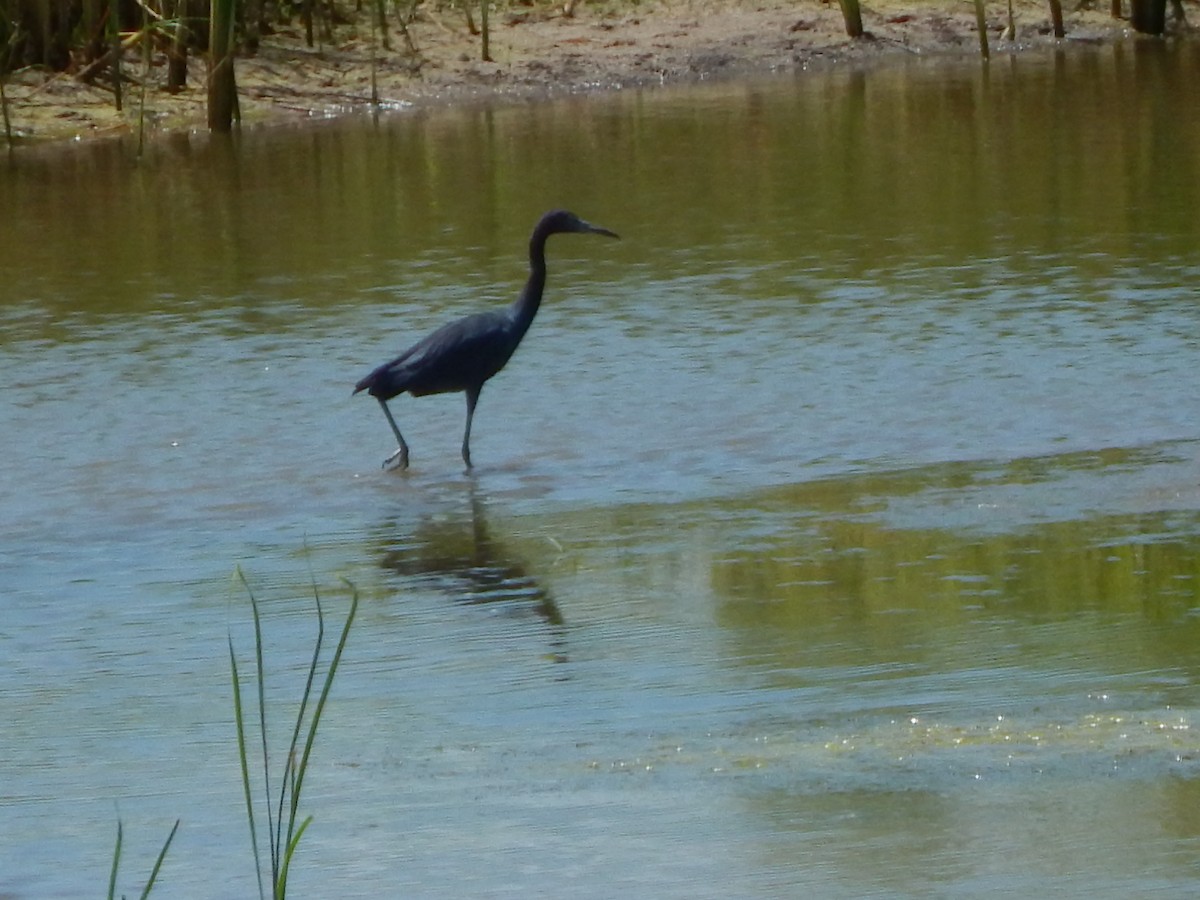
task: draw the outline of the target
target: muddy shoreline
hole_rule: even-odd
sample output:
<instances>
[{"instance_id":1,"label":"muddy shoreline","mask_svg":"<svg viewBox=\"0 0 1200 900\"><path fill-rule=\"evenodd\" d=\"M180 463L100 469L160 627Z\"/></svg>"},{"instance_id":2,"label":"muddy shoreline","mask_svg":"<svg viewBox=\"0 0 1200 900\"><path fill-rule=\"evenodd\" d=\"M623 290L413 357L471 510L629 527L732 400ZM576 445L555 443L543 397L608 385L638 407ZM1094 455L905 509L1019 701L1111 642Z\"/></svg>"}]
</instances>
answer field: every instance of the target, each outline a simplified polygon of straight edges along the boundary
<instances>
[{"instance_id":1,"label":"muddy shoreline","mask_svg":"<svg viewBox=\"0 0 1200 900\"><path fill-rule=\"evenodd\" d=\"M299 24L265 37L257 54L236 60L242 120L246 125L329 117L370 107L373 81L380 104L389 109L490 100L533 100L560 95L800 70L815 65L865 64L911 54L979 56L972 5L934 0L880 0L864 10L865 39L847 39L838 3L728 0L653 1L639 6L580 4L568 18L556 7L516 7L493 15L490 62L480 59L480 42L455 10L423 13L409 29L415 54L398 31L391 33L391 50L383 49L353 23L335 28L335 44L306 48ZM147 78L144 60L136 50L128 56L124 109L116 110L112 89L79 83L70 73L52 74L33 69L12 73L5 88L16 145L101 138L134 134L143 120L149 135L205 129L204 61L192 59L187 90L173 96L162 89L166 59L156 53ZM1068 15L1066 40L1054 41L1046 4L1040 0L1016 0L1016 40L1001 37L1007 22L1006 4L989 3L989 40L994 57L1041 47L1128 39L1127 25L1098 10L1078 9Z\"/></svg>"}]
</instances>

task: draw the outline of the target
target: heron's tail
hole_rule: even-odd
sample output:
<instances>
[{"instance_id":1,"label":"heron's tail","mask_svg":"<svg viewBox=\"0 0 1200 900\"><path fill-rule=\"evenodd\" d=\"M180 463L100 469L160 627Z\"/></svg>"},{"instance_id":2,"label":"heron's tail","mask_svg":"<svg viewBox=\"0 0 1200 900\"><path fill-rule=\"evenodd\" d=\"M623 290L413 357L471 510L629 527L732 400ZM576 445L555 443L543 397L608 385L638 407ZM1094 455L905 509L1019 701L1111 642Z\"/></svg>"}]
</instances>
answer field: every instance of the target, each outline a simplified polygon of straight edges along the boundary
<instances>
[{"instance_id":1,"label":"heron's tail","mask_svg":"<svg viewBox=\"0 0 1200 900\"><path fill-rule=\"evenodd\" d=\"M370 390L377 382L380 374L380 370L376 369L357 382L351 395L356 394L364 390Z\"/></svg>"},{"instance_id":2,"label":"heron's tail","mask_svg":"<svg viewBox=\"0 0 1200 900\"><path fill-rule=\"evenodd\" d=\"M399 381L391 363L387 363L376 368L356 383L352 395L365 390L375 397L386 400L393 397L404 389L403 384Z\"/></svg>"}]
</instances>

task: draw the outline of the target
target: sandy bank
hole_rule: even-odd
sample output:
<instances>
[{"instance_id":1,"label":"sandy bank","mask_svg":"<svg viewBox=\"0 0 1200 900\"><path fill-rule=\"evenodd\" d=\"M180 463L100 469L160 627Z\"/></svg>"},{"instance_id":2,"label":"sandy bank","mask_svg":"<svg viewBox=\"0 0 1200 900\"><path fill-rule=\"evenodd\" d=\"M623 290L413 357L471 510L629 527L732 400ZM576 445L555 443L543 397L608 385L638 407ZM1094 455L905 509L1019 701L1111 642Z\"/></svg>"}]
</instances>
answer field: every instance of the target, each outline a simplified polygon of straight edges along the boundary
<instances>
[{"instance_id":1,"label":"sandy bank","mask_svg":"<svg viewBox=\"0 0 1200 900\"><path fill-rule=\"evenodd\" d=\"M459 11L424 12L409 29L417 54L410 53L402 36L393 29L390 50L377 49L375 80L380 101L390 106L449 103L491 98L519 99L774 71L791 71L818 64L849 64L903 54L979 54L972 4L945 0L877 0L863 11L868 38L848 40L837 2L764 0L653 0L645 5L580 3L569 17L552 7L522 7L493 15L490 62L481 60L479 38L470 34ZM312 50L305 46L299 25L266 37L258 53L236 60L243 120L257 122L330 115L367 105L371 98L371 44L364 19L362 29L352 23L335 28L336 43ZM81 139L129 133L137 128L142 93L138 82L126 87L124 112L116 111L112 90L80 83L70 75L26 70L12 75L6 89L13 129L25 140ZM204 128L204 63L193 58L188 89L174 96L162 90L166 60L158 53L150 72L146 94L146 116L152 131ZM1015 0L1017 39L1000 39L1007 20L1006 5L991 0L988 35L995 55L1053 44L1047 4L1040 0ZM1123 39L1126 24L1109 18L1106 3L1068 13L1066 44ZM144 64L138 51L130 53L127 71L140 83Z\"/></svg>"}]
</instances>

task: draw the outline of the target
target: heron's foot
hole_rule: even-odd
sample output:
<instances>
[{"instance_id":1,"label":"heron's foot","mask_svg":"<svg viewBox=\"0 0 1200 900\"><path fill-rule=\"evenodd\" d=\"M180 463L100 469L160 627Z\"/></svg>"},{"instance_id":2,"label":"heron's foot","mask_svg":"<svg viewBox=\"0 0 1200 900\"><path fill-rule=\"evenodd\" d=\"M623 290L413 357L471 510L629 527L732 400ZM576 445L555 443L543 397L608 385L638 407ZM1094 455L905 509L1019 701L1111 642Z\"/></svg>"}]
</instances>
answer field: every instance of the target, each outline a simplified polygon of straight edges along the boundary
<instances>
[{"instance_id":1,"label":"heron's foot","mask_svg":"<svg viewBox=\"0 0 1200 900\"><path fill-rule=\"evenodd\" d=\"M409 464L409 457L407 448L401 447L383 461L382 468L394 470L404 470L408 468Z\"/></svg>"}]
</instances>

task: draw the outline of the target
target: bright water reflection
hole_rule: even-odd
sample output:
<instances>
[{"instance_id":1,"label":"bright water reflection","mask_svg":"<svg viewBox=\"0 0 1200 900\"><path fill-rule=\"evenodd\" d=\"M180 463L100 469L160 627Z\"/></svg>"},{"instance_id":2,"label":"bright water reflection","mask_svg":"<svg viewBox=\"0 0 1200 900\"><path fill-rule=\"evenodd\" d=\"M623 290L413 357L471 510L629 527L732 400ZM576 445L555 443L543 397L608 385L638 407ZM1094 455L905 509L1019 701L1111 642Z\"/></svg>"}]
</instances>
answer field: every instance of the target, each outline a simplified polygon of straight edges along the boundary
<instances>
[{"instance_id":1,"label":"bright water reflection","mask_svg":"<svg viewBox=\"0 0 1200 900\"><path fill-rule=\"evenodd\" d=\"M1200 887L1196 715L1200 674L1200 405L1194 392L1200 123L1174 111L1195 106L1196 50L1144 44L962 68L928 65L499 109L472 109L245 136L235 149L178 139L134 167L121 147L19 158L0 176L0 266L0 426L8 451L0 495L0 715L0 894L74 897L103 879L118 811L126 823L127 872L143 874L175 816L184 822L162 877L167 894L221 897L254 892L230 722L226 630L249 658L248 609L229 572L241 563L264 604L280 739L312 641L310 577L337 617L351 578L365 598L319 745L305 805L316 817L293 876L297 896L629 895L826 896L1033 893L1194 896ZM348 391L366 369L447 316L515 291L527 229L544 207L563 204L624 234L620 244L554 239L549 300L513 365L484 392L473 438L474 476L460 474L461 399L395 402L415 459L407 476L378 472L391 440L377 408Z\"/></svg>"}]
</instances>

